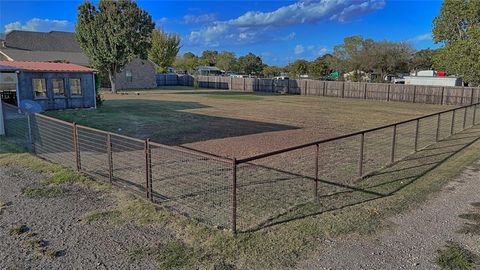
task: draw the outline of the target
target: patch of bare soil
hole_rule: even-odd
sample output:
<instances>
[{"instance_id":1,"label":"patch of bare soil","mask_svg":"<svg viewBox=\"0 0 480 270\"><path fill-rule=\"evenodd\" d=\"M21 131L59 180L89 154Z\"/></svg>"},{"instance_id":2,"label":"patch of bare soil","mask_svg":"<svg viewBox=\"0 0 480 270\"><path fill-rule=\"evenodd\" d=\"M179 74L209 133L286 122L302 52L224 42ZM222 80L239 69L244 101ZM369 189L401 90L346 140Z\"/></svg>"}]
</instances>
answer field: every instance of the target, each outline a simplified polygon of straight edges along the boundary
<instances>
[{"instance_id":1,"label":"patch of bare soil","mask_svg":"<svg viewBox=\"0 0 480 270\"><path fill-rule=\"evenodd\" d=\"M390 224L389 229L372 237L358 236L349 236L338 239L324 240L320 243L321 250L307 260L299 264L298 269L436 269L440 268L435 264L435 258L438 250L450 243L457 243L463 248L473 254L480 255L480 231L479 226L480 222L478 218L480 202L480 160L451 182L424 204L413 210L385 221ZM480 268L478 261L475 270Z\"/></svg>"},{"instance_id":2,"label":"patch of bare soil","mask_svg":"<svg viewBox=\"0 0 480 270\"><path fill-rule=\"evenodd\" d=\"M111 194L107 191L71 184L60 185L55 193L25 192L37 188L45 176L20 167L0 167L0 269L153 269L157 266L153 260L132 260L129 251L133 248L150 246L157 243L162 239L169 239L170 234L166 229L155 226L146 227L129 224L118 226L88 224L82 221L82 216L91 211L104 210L114 204Z\"/></svg>"}]
</instances>

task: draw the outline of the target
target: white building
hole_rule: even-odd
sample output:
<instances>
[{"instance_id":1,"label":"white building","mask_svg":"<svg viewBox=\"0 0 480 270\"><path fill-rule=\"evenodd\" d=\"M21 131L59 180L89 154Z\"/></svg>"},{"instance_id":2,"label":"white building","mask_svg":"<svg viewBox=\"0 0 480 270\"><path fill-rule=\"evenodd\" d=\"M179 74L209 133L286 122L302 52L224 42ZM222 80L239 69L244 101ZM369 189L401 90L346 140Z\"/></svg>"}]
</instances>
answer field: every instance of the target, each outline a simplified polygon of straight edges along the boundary
<instances>
[{"instance_id":1,"label":"white building","mask_svg":"<svg viewBox=\"0 0 480 270\"><path fill-rule=\"evenodd\" d=\"M406 86L407 85L420 85L441 86L463 86L463 82L462 78L458 77L450 76L438 76L437 72L430 70L426 70L422 71L418 71L415 76L404 76Z\"/></svg>"}]
</instances>

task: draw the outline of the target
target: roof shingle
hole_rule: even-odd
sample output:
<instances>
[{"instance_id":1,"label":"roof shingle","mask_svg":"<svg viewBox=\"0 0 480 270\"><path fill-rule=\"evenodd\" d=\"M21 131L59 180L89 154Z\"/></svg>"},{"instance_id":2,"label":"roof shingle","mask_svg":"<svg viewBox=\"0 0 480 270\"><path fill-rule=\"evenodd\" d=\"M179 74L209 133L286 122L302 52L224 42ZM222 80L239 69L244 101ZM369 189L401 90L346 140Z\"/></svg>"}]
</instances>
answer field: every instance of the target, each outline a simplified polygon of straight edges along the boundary
<instances>
[{"instance_id":1,"label":"roof shingle","mask_svg":"<svg viewBox=\"0 0 480 270\"><path fill-rule=\"evenodd\" d=\"M7 67L11 67L20 70L28 71L43 72L93 72L94 70L83 66L72 64L63 63L41 62L17 61L0 61L0 66Z\"/></svg>"}]
</instances>

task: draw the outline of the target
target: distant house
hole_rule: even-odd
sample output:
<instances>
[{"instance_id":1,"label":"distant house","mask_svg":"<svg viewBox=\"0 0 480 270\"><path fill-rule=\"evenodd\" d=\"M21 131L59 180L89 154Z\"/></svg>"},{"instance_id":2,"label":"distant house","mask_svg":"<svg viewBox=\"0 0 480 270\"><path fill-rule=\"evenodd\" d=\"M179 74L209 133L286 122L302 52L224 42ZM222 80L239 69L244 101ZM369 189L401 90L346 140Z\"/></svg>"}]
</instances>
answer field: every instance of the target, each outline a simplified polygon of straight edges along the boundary
<instances>
[{"instance_id":1,"label":"distant house","mask_svg":"<svg viewBox=\"0 0 480 270\"><path fill-rule=\"evenodd\" d=\"M70 32L51 31L49 32L40 32L22 31L14 30L5 35L5 40L1 40L0 49L0 60L9 61L31 61L54 62L61 62L90 67L89 60L80 47L75 38L74 33ZM155 65L150 61L137 58L125 66L121 72L117 74L117 80L116 85L118 89L141 88L151 88L156 87L155 72Z\"/></svg>"},{"instance_id":2,"label":"distant house","mask_svg":"<svg viewBox=\"0 0 480 270\"><path fill-rule=\"evenodd\" d=\"M221 75L225 73L225 71L221 70L220 69L216 67L206 66L198 66L197 69L196 73L199 75L208 76L217 76Z\"/></svg>"},{"instance_id":3,"label":"distant house","mask_svg":"<svg viewBox=\"0 0 480 270\"><path fill-rule=\"evenodd\" d=\"M19 106L21 105L22 101L31 100L39 104L43 110L48 110L74 108L88 108L96 106L95 82L94 77L94 70L83 66L73 64L44 62L18 61L0 61L0 91L2 98L7 97L6 102Z\"/></svg>"}]
</instances>

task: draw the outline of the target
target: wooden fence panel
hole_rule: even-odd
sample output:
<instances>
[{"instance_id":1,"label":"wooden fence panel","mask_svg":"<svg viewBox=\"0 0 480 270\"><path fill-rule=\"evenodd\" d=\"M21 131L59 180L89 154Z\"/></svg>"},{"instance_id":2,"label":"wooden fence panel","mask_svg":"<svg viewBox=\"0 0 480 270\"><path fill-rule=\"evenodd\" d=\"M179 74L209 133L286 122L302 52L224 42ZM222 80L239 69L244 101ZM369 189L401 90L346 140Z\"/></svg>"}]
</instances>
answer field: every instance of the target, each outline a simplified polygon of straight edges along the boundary
<instances>
[{"instance_id":1,"label":"wooden fence panel","mask_svg":"<svg viewBox=\"0 0 480 270\"><path fill-rule=\"evenodd\" d=\"M307 95L323 96L324 94L323 89L324 91L325 87L326 81L310 80L308 80Z\"/></svg>"},{"instance_id":2,"label":"wooden fence panel","mask_svg":"<svg viewBox=\"0 0 480 270\"><path fill-rule=\"evenodd\" d=\"M367 83L366 94L366 99L383 100L387 101L389 98L389 89L388 84L373 83L369 83L368 85Z\"/></svg>"},{"instance_id":3,"label":"wooden fence panel","mask_svg":"<svg viewBox=\"0 0 480 270\"><path fill-rule=\"evenodd\" d=\"M258 83L259 89L258 87L257 91L264 92L274 92L273 80L269 79L261 78L262 79L258 79Z\"/></svg>"},{"instance_id":4,"label":"wooden fence panel","mask_svg":"<svg viewBox=\"0 0 480 270\"><path fill-rule=\"evenodd\" d=\"M364 91L365 83L351 82L345 82L344 91L344 92L343 96L346 98L364 98Z\"/></svg>"},{"instance_id":5,"label":"wooden fence panel","mask_svg":"<svg viewBox=\"0 0 480 270\"><path fill-rule=\"evenodd\" d=\"M416 103L439 104L441 104L442 95L443 91L443 87L439 86L426 86L416 85L414 91L415 95L414 99Z\"/></svg>"},{"instance_id":6,"label":"wooden fence panel","mask_svg":"<svg viewBox=\"0 0 480 270\"><path fill-rule=\"evenodd\" d=\"M344 84L343 82L331 81L327 81L326 84L325 96L336 97L341 97L342 95Z\"/></svg>"},{"instance_id":7,"label":"wooden fence panel","mask_svg":"<svg viewBox=\"0 0 480 270\"><path fill-rule=\"evenodd\" d=\"M480 102L480 88L466 87L453 87L431 86L373 83L311 80L275 80L267 78L245 78L213 76L197 76L183 75L161 74L157 76L157 85L176 85L193 86L196 79L200 88L225 89L250 92L273 92L306 95L339 97L348 98L359 98L390 101L407 102L414 102L432 104L459 105L466 105Z\"/></svg>"}]
</instances>

